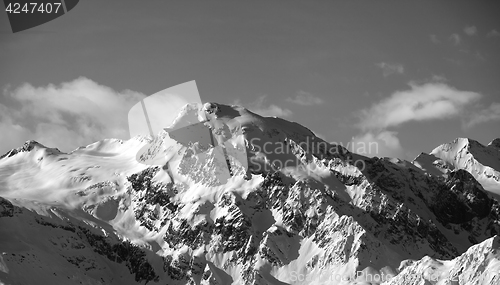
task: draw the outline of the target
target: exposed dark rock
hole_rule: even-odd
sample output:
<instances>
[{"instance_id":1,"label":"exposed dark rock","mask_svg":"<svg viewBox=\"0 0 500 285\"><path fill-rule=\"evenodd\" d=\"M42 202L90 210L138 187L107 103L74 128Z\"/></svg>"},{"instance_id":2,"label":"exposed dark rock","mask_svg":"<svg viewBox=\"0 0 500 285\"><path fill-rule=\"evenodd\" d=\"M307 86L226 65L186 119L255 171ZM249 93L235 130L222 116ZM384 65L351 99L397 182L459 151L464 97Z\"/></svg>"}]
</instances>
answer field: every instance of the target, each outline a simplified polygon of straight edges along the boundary
<instances>
[{"instance_id":1,"label":"exposed dark rock","mask_svg":"<svg viewBox=\"0 0 500 285\"><path fill-rule=\"evenodd\" d=\"M3 217L13 217L14 213L14 207L11 202L6 199L5 199L2 197L0 197L0 218Z\"/></svg>"}]
</instances>

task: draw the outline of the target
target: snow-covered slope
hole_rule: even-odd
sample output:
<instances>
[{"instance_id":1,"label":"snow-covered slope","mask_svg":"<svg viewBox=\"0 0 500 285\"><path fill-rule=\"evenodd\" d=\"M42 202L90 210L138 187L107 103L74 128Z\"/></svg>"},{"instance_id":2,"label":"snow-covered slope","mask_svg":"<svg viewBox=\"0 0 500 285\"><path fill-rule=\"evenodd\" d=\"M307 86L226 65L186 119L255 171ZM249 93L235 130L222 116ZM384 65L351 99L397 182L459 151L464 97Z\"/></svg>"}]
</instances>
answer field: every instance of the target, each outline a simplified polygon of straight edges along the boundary
<instances>
[{"instance_id":1,"label":"snow-covered slope","mask_svg":"<svg viewBox=\"0 0 500 285\"><path fill-rule=\"evenodd\" d=\"M492 192L498 199L500 196L500 139L496 139L485 146L474 140L466 138L458 138L451 142L441 145L433 150L430 154L421 153L414 161L415 165L434 175L445 174L450 170L461 169L468 170L482 185L486 190Z\"/></svg>"},{"instance_id":2,"label":"snow-covered slope","mask_svg":"<svg viewBox=\"0 0 500 285\"><path fill-rule=\"evenodd\" d=\"M208 148L200 143L186 145L174 135L162 131L157 138L134 138L128 141L104 140L66 154L32 141L19 149L11 151L0 159L0 226L0 281L7 284L364 284L369 277L380 275L406 279L409 261L429 257L442 260L451 260L465 254L470 247L500 233L500 207L498 201L489 197L473 175L462 169L449 169L445 177L439 172L431 174L409 162L395 159L369 158L350 153L340 146L326 143L303 126L274 117L262 117L238 106L210 104L198 109L189 104L182 110L174 125L190 126L195 112L207 112L205 116L218 120L207 125L215 135L232 139L225 140L226 151L232 155L228 162L217 148ZM229 163L232 176L220 179L221 169ZM183 130L190 136L201 134L191 127Z\"/></svg>"},{"instance_id":3,"label":"snow-covered slope","mask_svg":"<svg viewBox=\"0 0 500 285\"><path fill-rule=\"evenodd\" d=\"M495 236L479 244L473 246L460 256L452 260L439 260L429 257L425 257L418 261L409 261L402 270L400 274L385 284L392 284L396 285L403 284L407 285L430 284L442 285L449 284L453 285L458 284L500 284L500 236Z\"/></svg>"}]
</instances>

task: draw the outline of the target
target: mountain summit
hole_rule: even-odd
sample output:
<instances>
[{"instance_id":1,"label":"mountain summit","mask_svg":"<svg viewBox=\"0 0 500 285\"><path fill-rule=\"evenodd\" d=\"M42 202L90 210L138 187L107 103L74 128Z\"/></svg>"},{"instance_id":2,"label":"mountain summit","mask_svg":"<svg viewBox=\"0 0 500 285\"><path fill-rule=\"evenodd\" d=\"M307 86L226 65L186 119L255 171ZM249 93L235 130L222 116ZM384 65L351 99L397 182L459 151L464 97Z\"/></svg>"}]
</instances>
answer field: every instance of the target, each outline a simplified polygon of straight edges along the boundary
<instances>
[{"instance_id":1,"label":"mountain summit","mask_svg":"<svg viewBox=\"0 0 500 285\"><path fill-rule=\"evenodd\" d=\"M487 188L481 179L494 182L500 160L491 146L485 147L469 139L459 139L418 157L412 163L388 158L370 158L351 153L341 146L327 143L304 126L278 118L260 116L242 107L211 103L199 107L187 106L173 125L153 138L136 137L126 141L106 139L68 153L62 153L33 142L17 151L11 151L0 160L0 281L5 284L321 284L497 284L500 279L499 261L500 203L491 194L496 188ZM194 138L183 142L173 130L199 123L220 138L227 156L220 156L215 142L196 140L199 132L187 130ZM222 182L217 175L229 163L232 175ZM219 123L204 122L192 114L200 112ZM136 159L141 156L153 158L149 164ZM191 117L189 123L179 126L186 116Z\"/></svg>"},{"instance_id":2,"label":"mountain summit","mask_svg":"<svg viewBox=\"0 0 500 285\"><path fill-rule=\"evenodd\" d=\"M488 144L488 147L490 147L494 148L498 150L500 150L500 138L497 138L495 139Z\"/></svg>"},{"instance_id":3,"label":"mountain summit","mask_svg":"<svg viewBox=\"0 0 500 285\"><path fill-rule=\"evenodd\" d=\"M458 138L449 143L443 144L432 150L430 154L422 154L414 160L415 164L430 173L436 174L440 172L445 175L448 171L459 169L466 170L473 175L476 180L481 183L484 188L498 198L500 197L500 153L497 147L500 143L500 139L494 139L487 147L474 140L466 138Z\"/></svg>"}]
</instances>

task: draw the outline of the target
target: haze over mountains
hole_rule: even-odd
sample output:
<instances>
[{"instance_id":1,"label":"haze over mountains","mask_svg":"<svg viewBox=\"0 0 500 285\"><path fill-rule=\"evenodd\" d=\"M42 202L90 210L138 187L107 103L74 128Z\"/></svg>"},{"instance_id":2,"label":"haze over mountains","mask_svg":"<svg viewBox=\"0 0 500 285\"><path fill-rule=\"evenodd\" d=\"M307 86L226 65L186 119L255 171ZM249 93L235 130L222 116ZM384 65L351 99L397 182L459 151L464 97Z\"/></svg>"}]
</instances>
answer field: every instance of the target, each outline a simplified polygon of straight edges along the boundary
<instances>
[{"instance_id":1,"label":"haze over mountains","mask_svg":"<svg viewBox=\"0 0 500 285\"><path fill-rule=\"evenodd\" d=\"M242 107L213 104L216 108L211 115L225 124L213 128L214 133L242 134L244 141L228 140L227 150L245 148L247 169L241 157L228 161L214 148L204 149L203 158L191 154L201 147L197 145L184 147L165 132L159 134L160 141L149 137L135 137L127 141L105 139L66 154L32 140L0 158L0 284L322 284L500 284L500 278L500 147L500 138L485 146L471 139L459 138L420 155L412 162L391 158L371 158L352 153L341 146L328 144L305 127L279 118L259 116ZM156 142L165 162L158 166L137 162L138 153ZM221 181L220 171L227 162L233 165L231 176ZM181 117L194 107L189 105L181 113Z\"/></svg>"}]
</instances>

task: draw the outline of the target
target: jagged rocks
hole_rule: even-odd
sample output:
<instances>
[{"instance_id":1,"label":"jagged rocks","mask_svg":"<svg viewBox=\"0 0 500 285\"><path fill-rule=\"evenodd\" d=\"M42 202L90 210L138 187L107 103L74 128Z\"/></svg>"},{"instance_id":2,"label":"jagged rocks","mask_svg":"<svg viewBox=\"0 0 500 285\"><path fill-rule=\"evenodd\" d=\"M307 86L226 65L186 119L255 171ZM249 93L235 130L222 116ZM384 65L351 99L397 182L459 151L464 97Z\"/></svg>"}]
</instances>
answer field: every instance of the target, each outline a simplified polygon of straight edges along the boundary
<instances>
[{"instance_id":1,"label":"jagged rocks","mask_svg":"<svg viewBox=\"0 0 500 285\"><path fill-rule=\"evenodd\" d=\"M452 260L448 261L436 260L429 257L425 257L418 261L412 263L405 267L401 272L388 282L383 283L387 285L396 285L403 284L407 285L428 284L448 284L452 285L465 284L469 285L500 284L500 239L497 235L479 244L473 246L460 256Z\"/></svg>"},{"instance_id":2,"label":"jagged rocks","mask_svg":"<svg viewBox=\"0 0 500 285\"><path fill-rule=\"evenodd\" d=\"M0 198L0 218L3 217L13 217L15 209L14 208L14 207L11 202L1 197Z\"/></svg>"},{"instance_id":3,"label":"jagged rocks","mask_svg":"<svg viewBox=\"0 0 500 285\"><path fill-rule=\"evenodd\" d=\"M32 150L34 148L38 146L41 147L45 147L39 143L38 142L33 140L28 140L30 141L27 141L20 147L16 149L13 149L1 156L0 155L0 159L4 158L5 157L11 157L21 152L28 152Z\"/></svg>"},{"instance_id":4,"label":"jagged rocks","mask_svg":"<svg viewBox=\"0 0 500 285\"><path fill-rule=\"evenodd\" d=\"M468 222L474 217L483 218L488 215L493 204L493 200L489 198L480 185L469 172L461 169L450 173L444 185L438 189L434 199L435 203L431 207L439 220L445 223L451 223L460 224Z\"/></svg>"}]
</instances>

